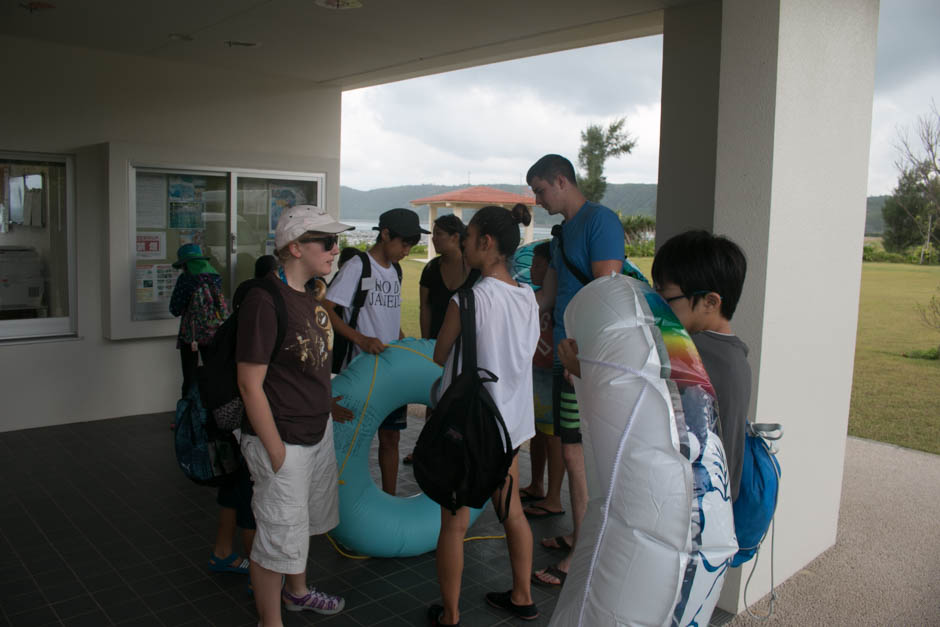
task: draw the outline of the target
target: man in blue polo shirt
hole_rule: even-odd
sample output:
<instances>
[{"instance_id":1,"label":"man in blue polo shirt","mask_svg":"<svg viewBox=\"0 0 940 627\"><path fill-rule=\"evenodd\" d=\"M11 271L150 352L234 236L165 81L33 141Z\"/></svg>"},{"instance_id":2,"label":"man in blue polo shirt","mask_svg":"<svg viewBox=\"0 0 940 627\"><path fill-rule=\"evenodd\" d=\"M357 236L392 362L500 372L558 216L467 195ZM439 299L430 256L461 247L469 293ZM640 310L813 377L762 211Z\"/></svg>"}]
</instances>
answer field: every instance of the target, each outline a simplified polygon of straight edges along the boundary
<instances>
[{"instance_id":1,"label":"man in blue polo shirt","mask_svg":"<svg viewBox=\"0 0 940 627\"><path fill-rule=\"evenodd\" d=\"M551 214L561 214L564 218L559 234L553 238L551 263L537 296L541 310L553 309L555 358L553 368L553 413L555 434L561 437L564 460L569 482L573 522L573 535L542 539L542 544L548 548L570 549L568 553L558 564L533 573L533 582L550 586L558 586L564 582L586 509L588 500L585 465L581 439L577 401L573 387L565 380L557 352L560 342L567 337L564 324L564 313L572 297L591 279L622 271L624 255L624 232L618 216L608 208L587 200L577 186L574 168L569 160L559 155L550 154L539 159L528 171L526 180L535 194L536 202Z\"/></svg>"}]
</instances>

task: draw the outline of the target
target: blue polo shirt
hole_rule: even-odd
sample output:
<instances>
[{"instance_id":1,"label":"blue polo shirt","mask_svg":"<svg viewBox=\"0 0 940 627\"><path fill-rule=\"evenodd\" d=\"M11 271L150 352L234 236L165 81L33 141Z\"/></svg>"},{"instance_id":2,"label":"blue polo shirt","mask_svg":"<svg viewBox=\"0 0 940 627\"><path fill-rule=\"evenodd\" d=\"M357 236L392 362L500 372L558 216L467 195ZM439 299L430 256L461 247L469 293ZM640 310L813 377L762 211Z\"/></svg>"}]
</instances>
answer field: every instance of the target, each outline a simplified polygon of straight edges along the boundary
<instances>
[{"instance_id":1,"label":"blue polo shirt","mask_svg":"<svg viewBox=\"0 0 940 627\"><path fill-rule=\"evenodd\" d=\"M588 277L594 278L590 263L605 260L624 259L624 232L619 218L611 209L589 201L584 203L572 219L563 223L562 232L565 254L570 262ZM564 313L570 301L583 285L569 270L557 248L557 239L553 239L551 246L551 260L550 265L556 272L558 285L554 309L554 342L556 349L555 358L557 362L557 344L567 337L564 325Z\"/></svg>"}]
</instances>

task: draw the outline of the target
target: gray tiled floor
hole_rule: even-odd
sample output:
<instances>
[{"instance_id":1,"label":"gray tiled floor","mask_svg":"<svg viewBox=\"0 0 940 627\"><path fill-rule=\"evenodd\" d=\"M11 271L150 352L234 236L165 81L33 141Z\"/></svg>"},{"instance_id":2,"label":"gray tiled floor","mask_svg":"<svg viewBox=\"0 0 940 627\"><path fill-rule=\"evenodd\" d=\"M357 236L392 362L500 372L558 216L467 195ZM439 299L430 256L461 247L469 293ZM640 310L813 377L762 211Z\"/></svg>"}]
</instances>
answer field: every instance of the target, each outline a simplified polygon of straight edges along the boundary
<instances>
[{"instance_id":1,"label":"gray tiled floor","mask_svg":"<svg viewBox=\"0 0 940 627\"><path fill-rule=\"evenodd\" d=\"M247 592L247 576L209 574L206 563L217 519L214 490L190 483L175 464L170 414L156 414L0 434L0 625L92 625L256 625L254 606ZM312 539L308 571L311 582L346 596L348 610L334 617L284 612L285 625L424 625L426 606L438 599L433 553L406 559L353 560L340 556L323 537ZM510 588L508 557L503 539L467 542L462 597L462 625L520 624L485 605L484 592ZM561 557L537 546L538 538L563 532L571 521L567 515L533 523L536 567L549 564ZM543 615L535 625L548 623L558 592L533 587L533 595ZM471 529L468 535L500 535L501 530L490 508ZM402 454L410 450L423 422L410 417L410 428L402 434ZM409 467L400 471L400 494L417 491ZM528 454L522 451L523 483L527 483L529 468Z\"/></svg>"}]
</instances>

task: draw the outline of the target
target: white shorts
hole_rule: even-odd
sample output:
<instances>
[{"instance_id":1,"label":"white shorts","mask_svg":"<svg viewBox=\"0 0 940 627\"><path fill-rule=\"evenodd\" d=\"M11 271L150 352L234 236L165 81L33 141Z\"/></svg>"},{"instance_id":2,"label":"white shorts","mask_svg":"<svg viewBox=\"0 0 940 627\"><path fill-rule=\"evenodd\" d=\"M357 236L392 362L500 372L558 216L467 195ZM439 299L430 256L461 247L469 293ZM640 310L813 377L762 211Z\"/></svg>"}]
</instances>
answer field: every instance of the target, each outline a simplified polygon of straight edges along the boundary
<instances>
[{"instance_id":1,"label":"white shorts","mask_svg":"<svg viewBox=\"0 0 940 627\"><path fill-rule=\"evenodd\" d=\"M323 438L317 445L309 446L285 444L286 452L285 461L277 473L273 472L270 459L260 439L252 435L243 435L241 442L241 449L254 483L252 509L258 525L250 556L251 560L268 570L284 574L305 573L310 536L325 533L338 525L339 519L336 458L334 452L332 420L329 419Z\"/></svg>"}]
</instances>

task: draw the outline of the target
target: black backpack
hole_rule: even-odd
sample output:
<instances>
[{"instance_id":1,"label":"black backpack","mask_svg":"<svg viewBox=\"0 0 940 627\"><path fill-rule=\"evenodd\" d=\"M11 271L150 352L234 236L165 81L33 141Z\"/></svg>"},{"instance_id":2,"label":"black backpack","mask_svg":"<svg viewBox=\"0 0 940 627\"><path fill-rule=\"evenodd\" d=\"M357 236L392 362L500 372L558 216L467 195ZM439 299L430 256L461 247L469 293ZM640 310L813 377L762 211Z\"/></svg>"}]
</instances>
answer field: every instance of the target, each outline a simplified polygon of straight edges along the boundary
<instances>
[{"instance_id":1,"label":"black backpack","mask_svg":"<svg viewBox=\"0 0 940 627\"><path fill-rule=\"evenodd\" d=\"M362 271L357 286L357 290L353 298L350 318L347 324L352 328L356 329L359 313L368 295L368 291L362 288L363 279L371 278L371 264L368 253L363 251L356 252L362 264ZM332 362L331 373L336 374L340 373L351 358L355 344L339 333L334 333ZM403 277L403 270L398 262L393 264L396 270L400 285ZM344 306L337 305L333 309L342 320L345 310Z\"/></svg>"},{"instance_id":2,"label":"black backpack","mask_svg":"<svg viewBox=\"0 0 940 627\"><path fill-rule=\"evenodd\" d=\"M198 385L193 383L189 388L183 398L178 401L175 418L174 444L177 461L184 474L191 480L200 485L218 486L227 482L243 463L238 445L232 433L220 431L207 416L201 400Z\"/></svg>"},{"instance_id":3,"label":"black backpack","mask_svg":"<svg viewBox=\"0 0 940 627\"><path fill-rule=\"evenodd\" d=\"M248 279L238 286L232 300L232 313L218 329L214 335L207 349L204 362L202 388L205 399L205 406L220 430L229 431L240 428L245 417L244 404L240 396L237 383L236 343L238 327L238 312L245 297L251 289L260 288L271 294L275 307L277 319L277 331L275 344L271 357L272 361L282 345L286 333L287 321L286 305L278 287L268 278Z\"/></svg>"},{"instance_id":4,"label":"black backpack","mask_svg":"<svg viewBox=\"0 0 940 627\"><path fill-rule=\"evenodd\" d=\"M484 382L494 382L499 379L490 371L477 367L474 300L472 289L460 289L458 293L461 323L461 331L454 348L455 360L452 380L421 431L413 453L414 474L419 486L432 500L454 513L462 506L480 508L504 484L515 454L506 425ZM494 503L500 523L507 516L513 487L511 479L502 513L500 503ZM461 366L459 375L456 361L459 357Z\"/></svg>"}]
</instances>

